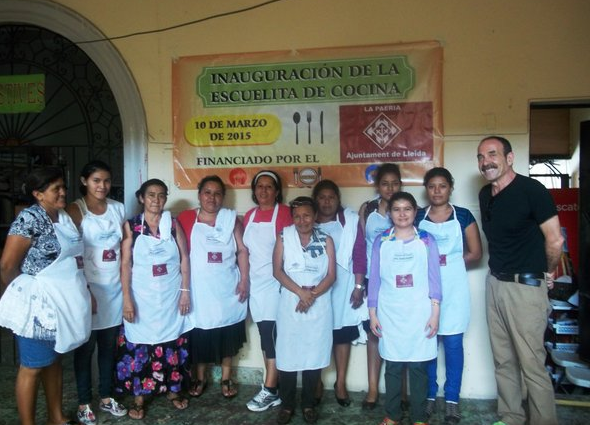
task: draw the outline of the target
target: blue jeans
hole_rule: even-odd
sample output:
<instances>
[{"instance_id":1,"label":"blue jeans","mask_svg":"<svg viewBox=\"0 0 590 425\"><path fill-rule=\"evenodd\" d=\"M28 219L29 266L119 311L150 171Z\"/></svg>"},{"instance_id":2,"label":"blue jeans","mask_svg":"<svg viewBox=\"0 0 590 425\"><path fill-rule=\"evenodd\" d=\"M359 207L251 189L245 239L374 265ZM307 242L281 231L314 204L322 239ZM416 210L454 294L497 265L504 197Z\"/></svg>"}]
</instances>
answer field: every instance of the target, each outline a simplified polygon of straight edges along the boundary
<instances>
[{"instance_id":1,"label":"blue jeans","mask_svg":"<svg viewBox=\"0 0 590 425\"><path fill-rule=\"evenodd\" d=\"M96 345L98 345L98 351L97 356L99 376L99 394L101 398L107 398L111 396L112 392L112 379L113 381L117 337L120 326L116 326L110 328L92 331L89 340L81 346L76 349L74 353L74 368L76 380L79 404L90 404L92 400L92 377L91 372L92 368L91 363L94 350Z\"/></svg>"},{"instance_id":2,"label":"blue jeans","mask_svg":"<svg viewBox=\"0 0 590 425\"><path fill-rule=\"evenodd\" d=\"M462 380L462 376L464 364L463 339L463 333L458 334L438 336L439 340L442 340L445 356L446 378L444 386L445 400L448 401L458 403ZM428 362L428 399L435 399L438 391L437 376L437 358Z\"/></svg>"}]
</instances>

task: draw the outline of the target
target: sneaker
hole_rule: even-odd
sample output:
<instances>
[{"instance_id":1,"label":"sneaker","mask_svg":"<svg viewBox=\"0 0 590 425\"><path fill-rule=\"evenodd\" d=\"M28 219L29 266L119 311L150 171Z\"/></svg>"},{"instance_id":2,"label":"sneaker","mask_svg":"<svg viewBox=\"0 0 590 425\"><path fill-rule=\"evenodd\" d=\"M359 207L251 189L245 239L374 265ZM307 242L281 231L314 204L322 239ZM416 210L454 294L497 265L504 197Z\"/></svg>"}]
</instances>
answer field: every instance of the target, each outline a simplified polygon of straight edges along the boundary
<instances>
[{"instance_id":1,"label":"sneaker","mask_svg":"<svg viewBox=\"0 0 590 425\"><path fill-rule=\"evenodd\" d=\"M436 400L434 399L427 399L426 402L425 414L427 418L430 418L433 413L436 412Z\"/></svg>"},{"instance_id":2,"label":"sneaker","mask_svg":"<svg viewBox=\"0 0 590 425\"><path fill-rule=\"evenodd\" d=\"M87 425L94 425L97 423L95 415L92 410L90 406L91 405L86 404L84 410L78 410L77 415L77 419L80 424Z\"/></svg>"},{"instance_id":3,"label":"sneaker","mask_svg":"<svg viewBox=\"0 0 590 425\"><path fill-rule=\"evenodd\" d=\"M262 385L260 392L247 403L247 407L250 411L257 412L265 411L271 407L279 406L282 402L278 394L274 394L269 391Z\"/></svg>"},{"instance_id":4,"label":"sneaker","mask_svg":"<svg viewBox=\"0 0 590 425\"><path fill-rule=\"evenodd\" d=\"M502 421L498 421L493 424L491 425L508 425Z\"/></svg>"},{"instance_id":5,"label":"sneaker","mask_svg":"<svg viewBox=\"0 0 590 425\"><path fill-rule=\"evenodd\" d=\"M413 425L428 425L428 423L426 422L414 422Z\"/></svg>"},{"instance_id":6,"label":"sneaker","mask_svg":"<svg viewBox=\"0 0 590 425\"><path fill-rule=\"evenodd\" d=\"M385 417L379 425L400 425L400 422L398 421L391 420L389 417Z\"/></svg>"},{"instance_id":7,"label":"sneaker","mask_svg":"<svg viewBox=\"0 0 590 425\"><path fill-rule=\"evenodd\" d=\"M457 423L460 421L461 417L459 410L459 405L456 403L446 402L445 405L445 421L452 423Z\"/></svg>"},{"instance_id":8,"label":"sneaker","mask_svg":"<svg viewBox=\"0 0 590 425\"><path fill-rule=\"evenodd\" d=\"M114 416L119 417L124 416L127 414L127 410L123 405L118 403L117 401L112 398L110 398L110 402L106 403L101 402L99 407L103 411L111 413Z\"/></svg>"}]
</instances>

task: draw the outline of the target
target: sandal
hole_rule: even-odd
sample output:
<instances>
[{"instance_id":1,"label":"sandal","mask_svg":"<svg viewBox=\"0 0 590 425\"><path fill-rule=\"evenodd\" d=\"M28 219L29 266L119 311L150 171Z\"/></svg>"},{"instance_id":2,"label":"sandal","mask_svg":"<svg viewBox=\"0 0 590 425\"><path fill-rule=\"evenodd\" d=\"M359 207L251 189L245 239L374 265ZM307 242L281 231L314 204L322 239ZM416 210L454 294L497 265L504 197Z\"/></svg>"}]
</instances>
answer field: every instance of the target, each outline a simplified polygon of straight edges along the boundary
<instances>
[{"instance_id":1,"label":"sandal","mask_svg":"<svg viewBox=\"0 0 590 425\"><path fill-rule=\"evenodd\" d=\"M234 398L237 394L237 390L234 386L234 384L232 380L231 379L221 380L222 393L223 397L227 399Z\"/></svg>"},{"instance_id":2,"label":"sandal","mask_svg":"<svg viewBox=\"0 0 590 425\"><path fill-rule=\"evenodd\" d=\"M303 417L305 422L309 424L315 424L318 420L319 415L318 414L317 410L314 408L304 408L303 411Z\"/></svg>"},{"instance_id":3,"label":"sandal","mask_svg":"<svg viewBox=\"0 0 590 425\"><path fill-rule=\"evenodd\" d=\"M188 392L190 396L196 398L201 396L204 392L207 387L208 383L207 380L203 380L197 379L197 380L193 382Z\"/></svg>"},{"instance_id":4,"label":"sandal","mask_svg":"<svg viewBox=\"0 0 590 425\"><path fill-rule=\"evenodd\" d=\"M145 414L144 405L133 402L131 406L129 407L128 412L128 416L132 419L136 420L140 420L144 418ZM136 412L137 413L132 413L132 412Z\"/></svg>"},{"instance_id":5,"label":"sandal","mask_svg":"<svg viewBox=\"0 0 590 425\"><path fill-rule=\"evenodd\" d=\"M188 406L188 399L185 397L177 393L168 393L166 396L167 399L176 409L181 410L185 410Z\"/></svg>"}]
</instances>

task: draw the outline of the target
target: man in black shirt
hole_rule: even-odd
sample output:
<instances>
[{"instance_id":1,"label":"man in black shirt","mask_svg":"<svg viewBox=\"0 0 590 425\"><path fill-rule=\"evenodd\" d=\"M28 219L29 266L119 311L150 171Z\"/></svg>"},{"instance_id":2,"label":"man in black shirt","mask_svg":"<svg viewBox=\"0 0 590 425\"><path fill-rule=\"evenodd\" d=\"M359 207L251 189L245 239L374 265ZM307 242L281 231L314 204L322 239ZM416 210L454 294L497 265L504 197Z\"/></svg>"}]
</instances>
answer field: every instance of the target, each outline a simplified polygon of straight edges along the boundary
<instances>
[{"instance_id":1,"label":"man in black shirt","mask_svg":"<svg viewBox=\"0 0 590 425\"><path fill-rule=\"evenodd\" d=\"M483 229L488 241L490 272L487 277L486 292L486 308L498 390L498 410L501 420L493 425L522 425L527 421L522 401L521 375L524 380L528 402L529 423L537 425L557 425L553 388L544 364L546 355L543 340L550 308L546 291L553 286L554 271L560 258L563 241L556 208L548 190L535 180L518 174L513 170L514 155L509 141L502 137L493 136L482 139L478 148L478 166L482 175L490 183L481 189L479 198Z\"/></svg>"}]
</instances>

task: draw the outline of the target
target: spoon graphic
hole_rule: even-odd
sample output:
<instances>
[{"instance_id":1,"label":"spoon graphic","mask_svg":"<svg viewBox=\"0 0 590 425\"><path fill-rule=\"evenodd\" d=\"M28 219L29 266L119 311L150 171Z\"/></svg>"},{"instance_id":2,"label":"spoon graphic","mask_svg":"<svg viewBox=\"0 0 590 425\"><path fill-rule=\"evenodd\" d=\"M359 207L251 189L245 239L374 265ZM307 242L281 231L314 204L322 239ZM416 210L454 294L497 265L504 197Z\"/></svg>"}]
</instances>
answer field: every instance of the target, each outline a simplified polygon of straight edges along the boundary
<instances>
[{"instance_id":1,"label":"spoon graphic","mask_svg":"<svg viewBox=\"0 0 590 425\"><path fill-rule=\"evenodd\" d=\"M296 111L293 115L293 120L296 125L296 144L298 144L298 125L301 119L301 115L297 112Z\"/></svg>"}]
</instances>

